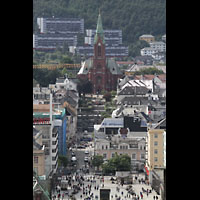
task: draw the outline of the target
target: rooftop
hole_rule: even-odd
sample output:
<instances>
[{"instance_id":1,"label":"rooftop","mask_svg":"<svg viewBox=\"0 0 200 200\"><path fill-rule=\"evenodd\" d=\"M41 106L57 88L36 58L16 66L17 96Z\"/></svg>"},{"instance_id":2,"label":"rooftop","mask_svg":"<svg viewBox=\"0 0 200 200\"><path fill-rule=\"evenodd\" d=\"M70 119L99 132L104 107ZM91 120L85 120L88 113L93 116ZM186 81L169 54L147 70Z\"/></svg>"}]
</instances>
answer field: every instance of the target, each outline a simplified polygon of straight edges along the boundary
<instances>
[{"instance_id":1,"label":"rooftop","mask_svg":"<svg viewBox=\"0 0 200 200\"><path fill-rule=\"evenodd\" d=\"M145 34L140 36L141 37L150 37L151 38L155 36L149 34Z\"/></svg>"}]
</instances>

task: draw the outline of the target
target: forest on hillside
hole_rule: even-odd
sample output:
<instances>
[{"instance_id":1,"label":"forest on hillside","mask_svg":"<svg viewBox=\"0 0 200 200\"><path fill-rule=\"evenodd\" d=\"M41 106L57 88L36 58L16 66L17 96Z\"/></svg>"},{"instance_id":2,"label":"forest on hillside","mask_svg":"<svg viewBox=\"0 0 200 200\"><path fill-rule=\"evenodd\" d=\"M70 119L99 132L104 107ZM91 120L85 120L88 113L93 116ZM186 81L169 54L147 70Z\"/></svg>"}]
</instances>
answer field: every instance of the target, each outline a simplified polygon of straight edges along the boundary
<instances>
[{"instance_id":1,"label":"forest on hillside","mask_svg":"<svg viewBox=\"0 0 200 200\"><path fill-rule=\"evenodd\" d=\"M103 29L121 29L123 38L123 44L128 45L133 45L137 42L140 35L145 34L151 34L158 38L165 34L166 30L166 0L33 0L33 29L35 33L37 30L37 17L53 17L80 18L84 18L85 29L96 29L96 25L98 14L100 9L102 17Z\"/></svg>"}]
</instances>

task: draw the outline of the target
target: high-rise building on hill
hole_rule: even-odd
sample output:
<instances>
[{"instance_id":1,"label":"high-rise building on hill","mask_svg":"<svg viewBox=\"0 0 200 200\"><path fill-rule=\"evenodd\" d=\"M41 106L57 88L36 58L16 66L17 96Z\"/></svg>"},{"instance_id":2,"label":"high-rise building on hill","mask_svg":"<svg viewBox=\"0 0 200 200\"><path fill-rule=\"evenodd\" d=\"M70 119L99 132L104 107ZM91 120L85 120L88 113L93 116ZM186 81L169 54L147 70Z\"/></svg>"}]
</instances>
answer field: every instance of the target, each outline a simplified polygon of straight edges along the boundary
<instances>
[{"instance_id":1,"label":"high-rise building on hill","mask_svg":"<svg viewBox=\"0 0 200 200\"><path fill-rule=\"evenodd\" d=\"M84 33L84 19L70 18L45 18L41 17L43 18L37 18L37 23L40 30L40 33L53 33L57 32L62 33L72 32L73 33Z\"/></svg>"}]
</instances>

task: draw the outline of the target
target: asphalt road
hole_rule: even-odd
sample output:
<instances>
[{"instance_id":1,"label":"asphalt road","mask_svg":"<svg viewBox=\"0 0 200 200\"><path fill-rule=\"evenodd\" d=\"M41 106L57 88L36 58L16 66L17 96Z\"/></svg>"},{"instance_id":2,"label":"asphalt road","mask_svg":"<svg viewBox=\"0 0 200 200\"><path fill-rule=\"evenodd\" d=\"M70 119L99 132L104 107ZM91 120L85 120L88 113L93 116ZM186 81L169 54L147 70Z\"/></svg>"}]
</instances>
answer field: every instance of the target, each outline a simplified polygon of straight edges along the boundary
<instances>
[{"instance_id":1,"label":"asphalt road","mask_svg":"<svg viewBox=\"0 0 200 200\"><path fill-rule=\"evenodd\" d=\"M85 157L89 157L89 161L90 160L94 152L94 148L91 147L91 144L93 147L94 143L93 142L89 142L86 144L89 144L89 147L86 147L83 149L76 148L72 148L72 151L68 151L68 155L67 155L70 161L71 159L71 153L74 152L77 160L76 167L76 169L79 169L83 167L83 165L85 165L84 159ZM88 131L88 135L92 136L91 135L93 134L89 132ZM90 154L85 154L86 149L89 153ZM83 136L83 133L82 134ZM81 135L80 136L81 138Z\"/></svg>"}]
</instances>

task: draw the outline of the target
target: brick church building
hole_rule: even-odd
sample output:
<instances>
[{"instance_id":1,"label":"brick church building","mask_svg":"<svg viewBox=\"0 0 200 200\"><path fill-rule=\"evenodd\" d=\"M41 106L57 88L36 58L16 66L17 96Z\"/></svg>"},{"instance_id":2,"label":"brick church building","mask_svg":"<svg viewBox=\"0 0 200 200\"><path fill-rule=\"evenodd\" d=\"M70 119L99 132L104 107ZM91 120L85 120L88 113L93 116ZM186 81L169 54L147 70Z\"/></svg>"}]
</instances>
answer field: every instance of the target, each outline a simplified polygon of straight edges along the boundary
<instances>
[{"instance_id":1,"label":"brick church building","mask_svg":"<svg viewBox=\"0 0 200 200\"><path fill-rule=\"evenodd\" d=\"M101 93L102 90L109 91L116 90L117 86L117 82L118 78L122 77L122 73L119 69L118 65L117 64L113 58L109 58L105 56L105 47L104 32L103 30L101 16L99 12L99 14L97 23L96 34L94 40L94 56L88 59L83 62L81 68L76 76L80 79L85 79L89 80L92 84L93 88L93 92L94 94Z\"/></svg>"}]
</instances>

